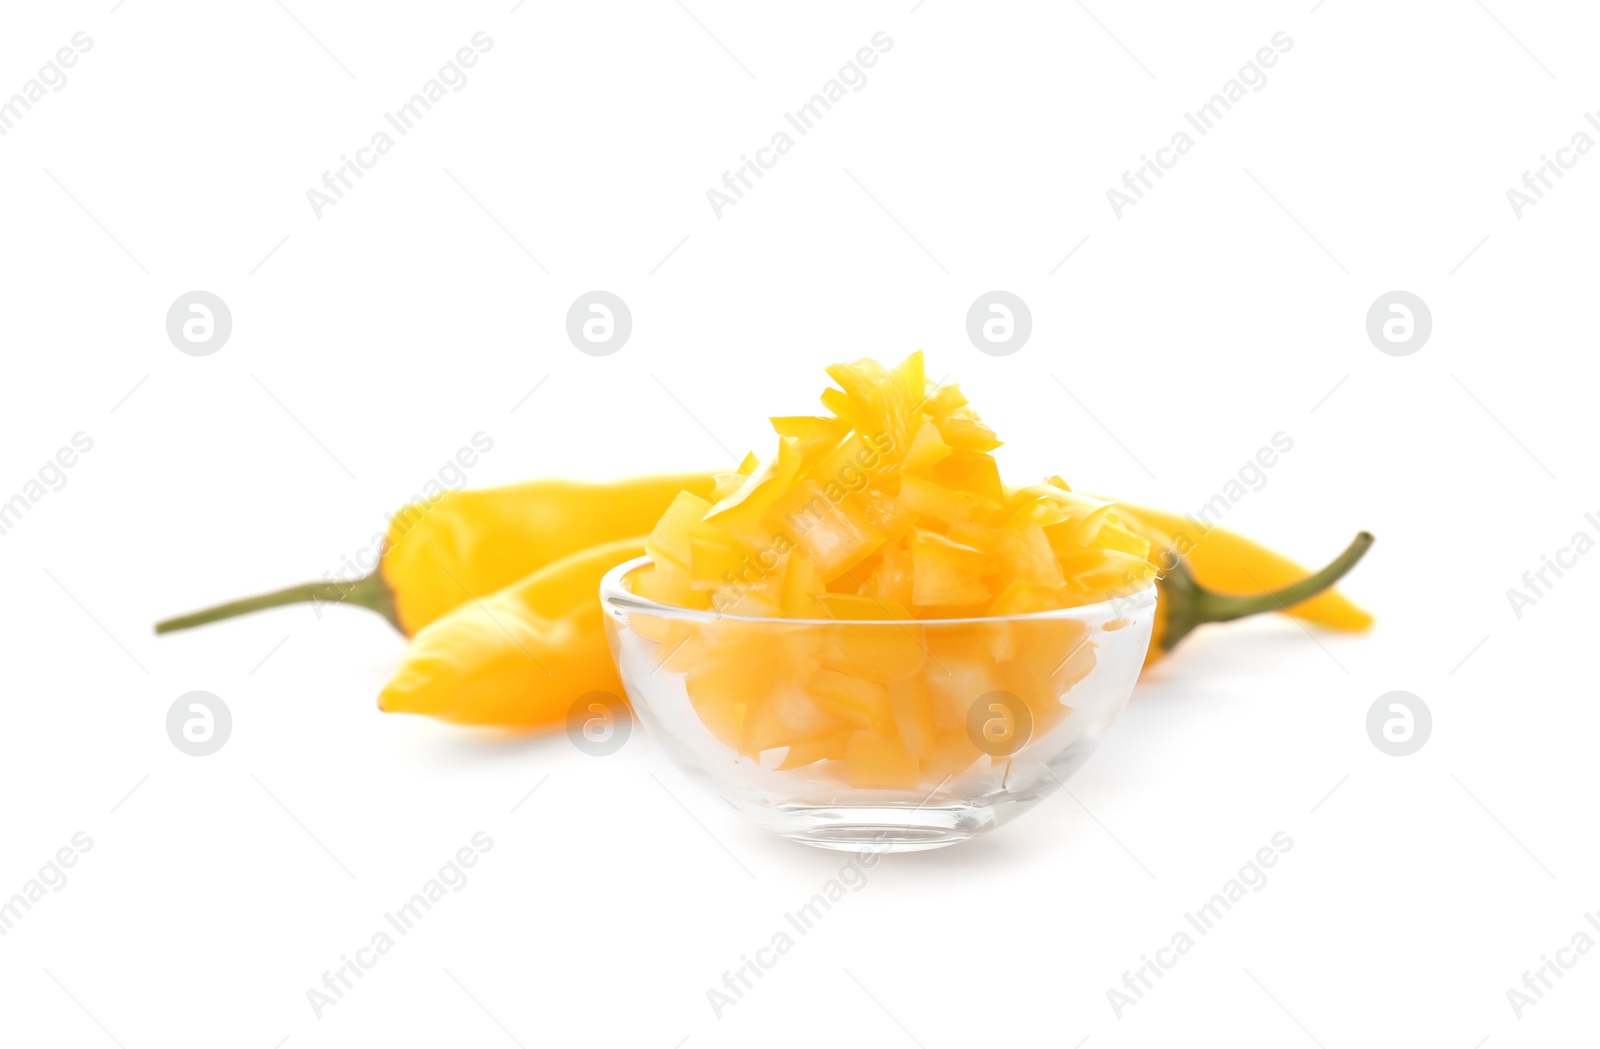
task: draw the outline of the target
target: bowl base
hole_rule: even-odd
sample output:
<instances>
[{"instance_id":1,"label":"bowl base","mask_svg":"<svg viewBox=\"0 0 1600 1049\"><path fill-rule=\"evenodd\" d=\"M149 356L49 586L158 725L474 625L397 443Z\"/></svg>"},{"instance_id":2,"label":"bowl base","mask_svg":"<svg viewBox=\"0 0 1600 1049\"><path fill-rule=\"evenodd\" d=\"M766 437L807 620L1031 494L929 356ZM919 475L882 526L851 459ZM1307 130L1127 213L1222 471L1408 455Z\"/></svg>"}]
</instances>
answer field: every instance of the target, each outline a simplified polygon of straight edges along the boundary
<instances>
[{"instance_id":1,"label":"bowl base","mask_svg":"<svg viewBox=\"0 0 1600 1049\"><path fill-rule=\"evenodd\" d=\"M811 806L789 805L762 813L761 821L784 838L822 849L862 853L900 853L926 851L954 845L987 830L997 822L989 807L967 806L928 806L886 804L874 806Z\"/></svg>"}]
</instances>

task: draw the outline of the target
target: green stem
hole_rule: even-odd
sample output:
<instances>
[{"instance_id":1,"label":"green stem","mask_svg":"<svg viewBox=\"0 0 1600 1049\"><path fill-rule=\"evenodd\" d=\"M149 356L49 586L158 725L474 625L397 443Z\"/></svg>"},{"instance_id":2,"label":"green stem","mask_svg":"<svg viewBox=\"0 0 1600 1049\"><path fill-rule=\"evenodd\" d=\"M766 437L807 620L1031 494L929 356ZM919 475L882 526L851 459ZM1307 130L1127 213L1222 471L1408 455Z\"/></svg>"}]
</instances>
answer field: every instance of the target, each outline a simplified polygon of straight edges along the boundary
<instances>
[{"instance_id":1,"label":"green stem","mask_svg":"<svg viewBox=\"0 0 1600 1049\"><path fill-rule=\"evenodd\" d=\"M375 611L403 632L394 603L392 591L378 569L367 576L349 582L331 581L309 582L225 603L185 615L169 618L155 624L155 633L159 635L186 629L266 609L307 602L336 604L347 603Z\"/></svg>"},{"instance_id":2,"label":"green stem","mask_svg":"<svg viewBox=\"0 0 1600 1049\"><path fill-rule=\"evenodd\" d=\"M1228 595L1206 589L1195 581L1186 563L1181 557L1176 558L1174 566L1163 576L1161 584L1169 600L1167 627L1160 644L1164 650L1169 650L1196 628L1205 624L1231 621L1269 611L1285 611L1331 588L1360 561L1375 540L1371 533L1361 532L1341 554L1321 570L1295 583L1256 595Z\"/></svg>"}]
</instances>

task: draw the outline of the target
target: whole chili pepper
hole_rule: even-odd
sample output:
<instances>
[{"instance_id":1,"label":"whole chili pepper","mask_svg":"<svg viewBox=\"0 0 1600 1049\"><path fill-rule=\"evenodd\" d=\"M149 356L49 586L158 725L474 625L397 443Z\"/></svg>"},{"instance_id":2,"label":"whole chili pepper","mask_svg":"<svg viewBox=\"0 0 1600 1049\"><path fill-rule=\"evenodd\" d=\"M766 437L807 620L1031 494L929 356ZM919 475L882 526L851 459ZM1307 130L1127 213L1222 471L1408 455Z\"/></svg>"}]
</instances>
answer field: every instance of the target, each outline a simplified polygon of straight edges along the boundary
<instances>
[{"instance_id":1,"label":"whole chili pepper","mask_svg":"<svg viewBox=\"0 0 1600 1049\"><path fill-rule=\"evenodd\" d=\"M1298 564L1242 536L1218 527L1200 528L1188 517L1118 502L1117 511L1144 524L1153 545L1176 548L1184 558L1196 584L1228 594L1251 595L1304 581L1308 572ZM1361 631L1371 626L1374 618L1338 593L1324 586L1313 591L1314 597L1284 602L1284 610L1295 617L1340 631ZM1371 536L1363 531L1362 552L1371 543Z\"/></svg>"},{"instance_id":2,"label":"whole chili pepper","mask_svg":"<svg viewBox=\"0 0 1600 1049\"><path fill-rule=\"evenodd\" d=\"M1128 524L1151 543L1150 561L1159 569L1157 613L1145 665L1155 662L1202 624L1226 622L1267 612L1281 612L1331 629L1358 632L1371 626L1373 618L1331 587L1357 564L1375 540L1371 534L1363 531L1330 563L1312 575L1295 563L1246 538L1214 526L1201 530L1188 518L1118 502L1117 512Z\"/></svg>"},{"instance_id":3,"label":"whole chili pepper","mask_svg":"<svg viewBox=\"0 0 1600 1049\"><path fill-rule=\"evenodd\" d=\"M710 472L643 477L603 483L542 480L494 488L448 492L435 501L409 504L392 517L376 569L360 579L308 582L157 622L157 635L185 629L256 611L299 602L346 603L376 611L408 637L468 600L490 594L563 557L601 543L648 533L680 490L709 495L713 482Z\"/></svg>"},{"instance_id":4,"label":"whole chili pepper","mask_svg":"<svg viewBox=\"0 0 1600 1049\"><path fill-rule=\"evenodd\" d=\"M412 640L399 668L378 697L383 711L424 714L459 724L496 726L522 730L546 728L563 722L573 700L589 692L603 690L622 698L624 690L608 649L598 592L601 579L614 566L644 554L644 536L594 546L552 563L488 597L459 606L422 629Z\"/></svg>"}]
</instances>

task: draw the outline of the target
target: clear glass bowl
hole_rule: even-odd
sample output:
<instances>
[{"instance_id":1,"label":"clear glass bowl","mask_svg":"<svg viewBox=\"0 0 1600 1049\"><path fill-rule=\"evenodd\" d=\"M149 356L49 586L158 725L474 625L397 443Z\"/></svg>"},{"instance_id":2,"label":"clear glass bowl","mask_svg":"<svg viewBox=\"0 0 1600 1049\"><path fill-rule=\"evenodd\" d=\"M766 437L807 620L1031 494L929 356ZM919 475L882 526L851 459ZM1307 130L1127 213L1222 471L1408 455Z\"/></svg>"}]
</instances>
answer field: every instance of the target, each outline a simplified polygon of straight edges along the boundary
<instances>
[{"instance_id":1,"label":"clear glass bowl","mask_svg":"<svg viewBox=\"0 0 1600 1049\"><path fill-rule=\"evenodd\" d=\"M643 557L614 568L600 584L608 638L635 713L674 761L700 783L758 822L786 838L829 849L856 851L918 851L954 844L1008 821L1049 793L1084 763L1131 693L1148 648L1156 602L1154 585L1102 603L1041 613L961 620L803 620L727 615L663 605L632 594L625 578L651 562Z\"/></svg>"}]
</instances>

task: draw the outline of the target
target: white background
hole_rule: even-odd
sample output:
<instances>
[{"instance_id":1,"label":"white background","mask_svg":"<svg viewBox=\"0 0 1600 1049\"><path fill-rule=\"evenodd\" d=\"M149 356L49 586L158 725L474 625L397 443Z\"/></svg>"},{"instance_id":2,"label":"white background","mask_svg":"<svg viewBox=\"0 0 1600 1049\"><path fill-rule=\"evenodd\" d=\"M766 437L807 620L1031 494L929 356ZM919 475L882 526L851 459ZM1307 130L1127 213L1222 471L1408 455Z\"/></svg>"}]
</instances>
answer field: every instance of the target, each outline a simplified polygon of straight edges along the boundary
<instances>
[{"instance_id":1,"label":"white background","mask_svg":"<svg viewBox=\"0 0 1600 1049\"><path fill-rule=\"evenodd\" d=\"M10 896L79 830L94 847L0 942L0 1018L8 1044L160 1046L920 1044L928 1049L997 1040L1063 1045L1551 1046L1594 1037L1600 952L1587 956L1519 1021L1505 995L1599 910L1592 649L1600 555L1581 561L1518 619L1505 594L1600 511L1592 461L1594 251L1600 160L1587 157L1519 219L1505 193L1580 129L1596 94L1593 14L1577 3L1309 1L1287 4L765 5L720 2L367 4L105 0L11 7L0 35L0 97L16 90L80 29L94 47L0 142L5 370L0 499L10 498L79 430L95 445L0 543L6 666L0 896ZM921 348L999 430L1008 477L1061 473L1076 487L1181 510L1197 508L1281 429L1295 446L1224 522L1311 564L1331 557L1362 527L1379 540L1345 590L1379 617L1369 636L1312 635L1285 619L1204 631L1147 679L1072 789L991 836L939 853L888 858L721 1020L705 997L844 861L769 837L679 775L643 735L602 761L558 736L509 742L374 709L403 641L368 612L298 607L158 641L155 618L335 570L477 430L495 440L470 483L716 466L770 440L764 416L812 410L825 363ZM478 830L495 841L471 876L319 1021L305 995ZM1295 841L1270 878L1119 1020L1105 996L1280 829ZM1294 47L1144 200L1117 219L1105 194L1281 29ZM305 194L481 29L494 48L340 203L315 218ZM893 49L742 201L717 219L705 195L880 29ZM1434 735L1413 757L1386 757L1366 737L1368 706L1394 688L1416 692L1433 710ZM566 340L567 306L593 287L627 300L635 330L621 353L590 358ZM1034 332L1013 357L979 354L964 334L967 306L996 287L1031 304ZM196 760L167 741L166 709L192 688L223 696L235 720L224 750ZM169 304L197 287L227 300L235 329L216 355L180 355L164 332ZM1369 304L1399 287L1432 307L1432 338L1411 357L1380 354L1364 332Z\"/></svg>"}]
</instances>

